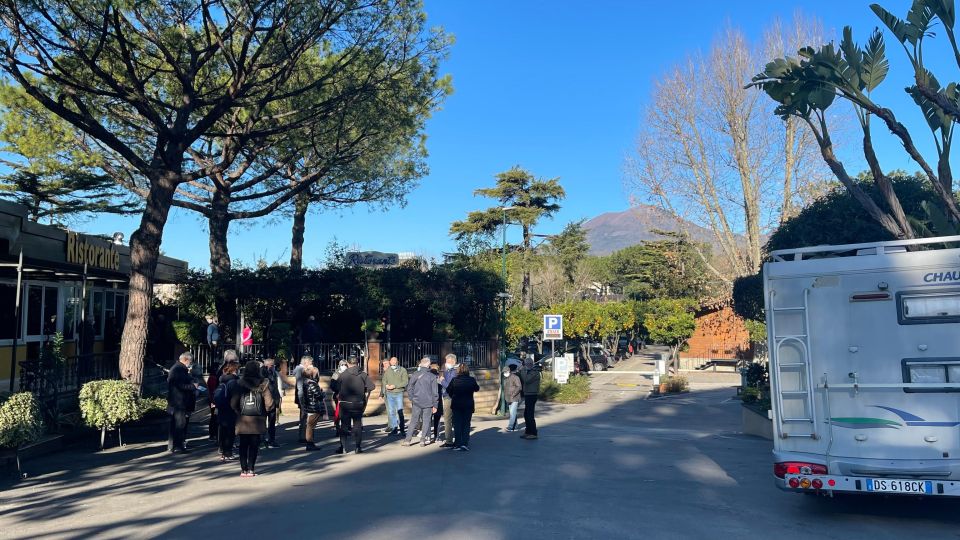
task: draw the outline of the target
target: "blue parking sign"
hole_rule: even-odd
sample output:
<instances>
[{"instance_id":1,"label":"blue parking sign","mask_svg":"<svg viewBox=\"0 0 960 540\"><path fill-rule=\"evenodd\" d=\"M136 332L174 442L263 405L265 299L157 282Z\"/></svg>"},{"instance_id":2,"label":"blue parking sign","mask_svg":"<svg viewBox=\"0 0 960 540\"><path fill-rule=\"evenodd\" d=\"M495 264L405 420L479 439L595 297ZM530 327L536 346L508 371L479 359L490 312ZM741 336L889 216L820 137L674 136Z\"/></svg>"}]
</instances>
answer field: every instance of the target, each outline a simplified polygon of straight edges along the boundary
<instances>
[{"instance_id":1,"label":"blue parking sign","mask_svg":"<svg viewBox=\"0 0 960 540\"><path fill-rule=\"evenodd\" d=\"M543 334L545 340L558 339L562 339L563 333L563 316L558 314L547 314L543 316Z\"/></svg>"}]
</instances>

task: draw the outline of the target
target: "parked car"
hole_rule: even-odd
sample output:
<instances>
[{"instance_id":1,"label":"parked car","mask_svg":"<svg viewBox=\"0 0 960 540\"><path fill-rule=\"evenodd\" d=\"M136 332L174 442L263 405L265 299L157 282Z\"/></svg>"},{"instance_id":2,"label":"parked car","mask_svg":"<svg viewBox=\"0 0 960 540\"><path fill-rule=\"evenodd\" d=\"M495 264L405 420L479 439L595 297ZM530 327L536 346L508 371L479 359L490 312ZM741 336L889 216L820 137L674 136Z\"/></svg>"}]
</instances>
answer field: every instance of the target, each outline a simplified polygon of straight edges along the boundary
<instances>
[{"instance_id":1,"label":"parked car","mask_svg":"<svg viewBox=\"0 0 960 540\"><path fill-rule=\"evenodd\" d=\"M552 361L554 357L559 357L567 353L572 353L577 361L574 364L574 372L604 371L615 364L612 355L601 345L597 343L591 343L589 346L589 358L584 358L582 349L579 345L573 344L568 344L564 347L557 347L552 358L547 349L543 361L544 365L546 369L552 369Z\"/></svg>"},{"instance_id":2,"label":"parked car","mask_svg":"<svg viewBox=\"0 0 960 540\"><path fill-rule=\"evenodd\" d=\"M597 346L591 345L589 349L589 358L585 359L581 358L581 371L604 371L615 364L614 356L601 346Z\"/></svg>"}]
</instances>

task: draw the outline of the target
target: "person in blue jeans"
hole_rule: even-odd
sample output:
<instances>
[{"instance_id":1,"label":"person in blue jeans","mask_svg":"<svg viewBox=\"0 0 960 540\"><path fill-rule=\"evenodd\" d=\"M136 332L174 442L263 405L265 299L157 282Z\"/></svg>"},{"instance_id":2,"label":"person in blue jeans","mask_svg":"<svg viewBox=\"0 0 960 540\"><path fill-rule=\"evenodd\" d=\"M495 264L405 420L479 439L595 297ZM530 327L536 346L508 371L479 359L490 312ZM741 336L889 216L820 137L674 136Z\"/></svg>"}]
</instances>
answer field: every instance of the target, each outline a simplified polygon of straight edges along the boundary
<instances>
[{"instance_id":1,"label":"person in blue jeans","mask_svg":"<svg viewBox=\"0 0 960 540\"><path fill-rule=\"evenodd\" d=\"M400 367L396 356L389 359L389 366L385 369L382 380L384 396L386 402L388 417L388 431L394 435L405 435L405 422L403 416L403 398L404 392L409 382L409 376L405 368Z\"/></svg>"},{"instance_id":2,"label":"person in blue jeans","mask_svg":"<svg viewBox=\"0 0 960 540\"><path fill-rule=\"evenodd\" d=\"M507 432L513 432L517 431L517 417L519 405L522 398L522 383L515 372L517 367L515 364L510 364L503 372L503 382L505 399L509 407L509 418L508 425L506 429Z\"/></svg>"}]
</instances>

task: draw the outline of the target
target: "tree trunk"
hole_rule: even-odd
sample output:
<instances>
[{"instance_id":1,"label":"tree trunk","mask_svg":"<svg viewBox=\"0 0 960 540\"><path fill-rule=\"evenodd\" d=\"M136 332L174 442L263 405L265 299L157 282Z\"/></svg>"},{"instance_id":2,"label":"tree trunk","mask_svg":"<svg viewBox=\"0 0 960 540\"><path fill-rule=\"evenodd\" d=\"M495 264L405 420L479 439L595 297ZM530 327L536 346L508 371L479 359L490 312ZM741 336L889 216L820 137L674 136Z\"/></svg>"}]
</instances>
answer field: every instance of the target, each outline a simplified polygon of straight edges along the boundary
<instances>
[{"instance_id":1,"label":"tree trunk","mask_svg":"<svg viewBox=\"0 0 960 540\"><path fill-rule=\"evenodd\" d=\"M139 228L130 236L130 274L128 310L121 340L121 350L119 360L120 375L140 390L143 380L143 371L146 352L150 312L156 268L160 252L163 231L172 203L176 186L176 173L170 172L154 182L149 191Z\"/></svg>"},{"instance_id":2,"label":"tree trunk","mask_svg":"<svg viewBox=\"0 0 960 540\"><path fill-rule=\"evenodd\" d=\"M897 238L914 238L912 226L907 218L890 179L883 172L873 147L869 125L863 128L864 134L862 143L865 157L874 180L887 206L887 210L903 233Z\"/></svg>"},{"instance_id":3,"label":"tree trunk","mask_svg":"<svg viewBox=\"0 0 960 540\"><path fill-rule=\"evenodd\" d=\"M305 220L310 201L308 192L303 192L297 196L294 209L291 246L290 269L294 272L300 272L303 267L303 248L305 228Z\"/></svg>"},{"instance_id":4,"label":"tree trunk","mask_svg":"<svg viewBox=\"0 0 960 540\"><path fill-rule=\"evenodd\" d=\"M210 262L211 274L216 275L228 274L231 269L231 263L228 245L228 233L230 218L228 212L229 194L217 189L212 199L212 210L208 217Z\"/></svg>"},{"instance_id":5,"label":"tree trunk","mask_svg":"<svg viewBox=\"0 0 960 540\"><path fill-rule=\"evenodd\" d=\"M531 242L531 232L529 226L525 224L523 227L523 246L522 263L523 267L521 291L522 304L525 310L532 311L532 299L529 264L527 260Z\"/></svg>"}]
</instances>

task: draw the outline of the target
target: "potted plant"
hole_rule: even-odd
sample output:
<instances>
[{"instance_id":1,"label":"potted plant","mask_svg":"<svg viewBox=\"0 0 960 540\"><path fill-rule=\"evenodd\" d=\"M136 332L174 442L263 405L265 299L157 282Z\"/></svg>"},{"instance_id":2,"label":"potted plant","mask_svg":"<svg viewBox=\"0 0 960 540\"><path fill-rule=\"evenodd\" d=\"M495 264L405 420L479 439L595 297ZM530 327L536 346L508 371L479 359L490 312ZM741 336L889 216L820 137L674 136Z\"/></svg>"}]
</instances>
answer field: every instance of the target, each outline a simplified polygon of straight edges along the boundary
<instances>
[{"instance_id":1,"label":"potted plant","mask_svg":"<svg viewBox=\"0 0 960 540\"><path fill-rule=\"evenodd\" d=\"M385 330L385 326L382 320L378 319L365 319L361 325L361 329L364 333L367 341L375 341L379 338L379 334Z\"/></svg>"},{"instance_id":2,"label":"potted plant","mask_svg":"<svg viewBox=\"0 0 960 540\"><path fill-rule=\"evenodd\" d=\"M21 392L10 396L0 407L0 448L7 448L13 451L16 461L18 474L23 476L19 456L20 448L36 441L40 438L43 432L43 425L42 416L39 404L33 394L29 392Z\"/></svg>"},{"instance_id":3,"label":"potted plant","mask_svg":"<svg viewBox=\"0 0 960 540\"><path fill-rule=\"evenodd\" d=\"M139 419L144 413L135 388L125 381L117 380L99 380L89 382L83 385L79 395L79 399L82 416L86 424L101 430L100 449L104 448L106 432L112 430L117 430L120 444L123 447L122 436L118 430L123 423Z\"/></svg>"}]
</instances>

